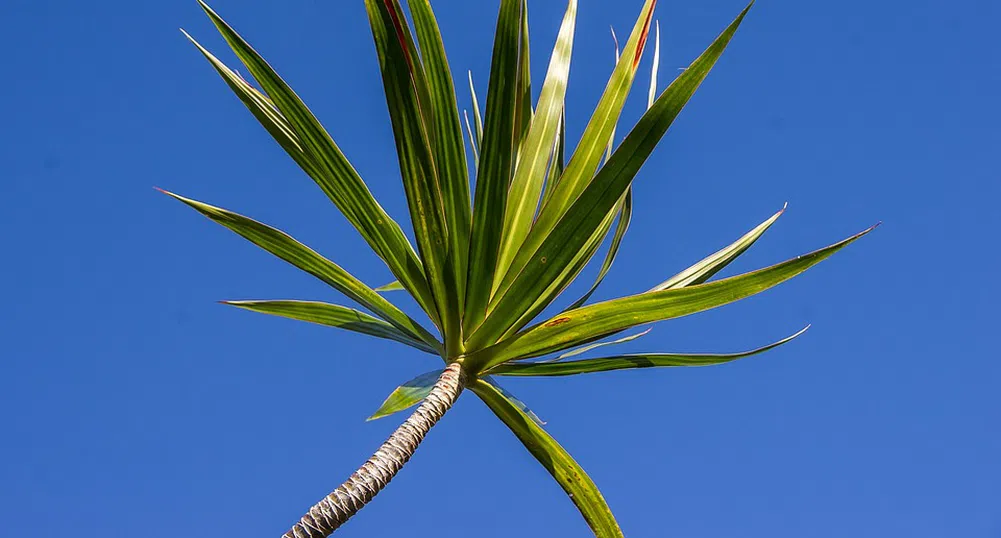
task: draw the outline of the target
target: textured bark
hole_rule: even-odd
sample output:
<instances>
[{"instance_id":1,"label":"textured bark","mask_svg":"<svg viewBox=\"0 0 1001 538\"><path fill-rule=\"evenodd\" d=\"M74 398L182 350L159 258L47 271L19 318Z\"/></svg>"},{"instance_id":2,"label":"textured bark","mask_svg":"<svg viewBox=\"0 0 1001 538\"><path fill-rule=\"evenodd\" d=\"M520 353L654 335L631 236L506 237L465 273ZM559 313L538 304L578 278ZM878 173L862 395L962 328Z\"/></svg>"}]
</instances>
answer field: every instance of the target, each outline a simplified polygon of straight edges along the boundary
<instances>
[{"instance_id":1,"label":"textured bark","mask_svg":"<svg viewBox=\"0 0 1001 538\"><path fill-rule=\"evenodd\" d=\"M310 509L308 513L285 534L282 538L326 538L370 501L383 489L411 457L428 432L454 403L464 387L465 377L459 363L452 363L444 371L429 394L414 413L400 426L366 463L356 471L338 488Z\"/></svg>"}]
</instances>

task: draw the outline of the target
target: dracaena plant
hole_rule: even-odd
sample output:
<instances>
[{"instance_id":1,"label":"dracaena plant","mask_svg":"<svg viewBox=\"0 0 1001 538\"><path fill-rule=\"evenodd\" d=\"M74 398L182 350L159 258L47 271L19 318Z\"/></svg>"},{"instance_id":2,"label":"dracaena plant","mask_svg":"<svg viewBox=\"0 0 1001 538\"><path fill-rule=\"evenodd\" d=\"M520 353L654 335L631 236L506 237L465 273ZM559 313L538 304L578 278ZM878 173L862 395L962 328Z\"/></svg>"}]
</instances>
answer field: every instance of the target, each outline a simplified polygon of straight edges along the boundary
<instances>
[{"instance_id":1,"label":"dracaena plant","mask_svg":"<svg viewBox=\"0 0 1001 538\"><path fill-rule=\"evenodd\" d=\"M483 401L558 482L598 537L622 537L622 532L594 483L526 406L496 382L502 376L563 376L635 368L716 365L775 348L802 333L750 352L725 355L655 353L579 358L583 352L636 338L644 333L606 340L633 327L693 314L752 296L803 272L870 231L769 268L715 281L709 279L749 248L782 214L777 213L733 243L648 291L587 305L591 295L608 272L631 220L631 181L729 43L750 5L662 92L657 92L655 58L647 111L616 146L615 129L651 33L655 0L646 0L592 116L575 148L567 146L564 106L578 1L570 0L537 101L532 103L527 0L501 0L484 112L472 95L472 120L458 109L455 86L429 0L407 0L411 22L398 0L365 0L380 65L416 247L373 197L365 183L304 103L255 50L207 5L202 6L256 83L256 87L196 42L196 46L269 133L340 210L397 278L393 284L375 290L325 257L278 230L235 213L173 194L176 198L267 251L330 285L369 313L334 304L300 301L245 301L229 303L243 309L321 324L393 340L442 359L442 367L399 386L373 417L383 417L419 404L416 410L348 480L307 512L284 536L298 538L327 536L370 501L406 463L428 431L467 388ZM612 243L590 291L551 318L536 320L580 274L609 234ZM410 293L437 330L425 328L383 295L396 288Z\"/></svg>"}]
</instances>

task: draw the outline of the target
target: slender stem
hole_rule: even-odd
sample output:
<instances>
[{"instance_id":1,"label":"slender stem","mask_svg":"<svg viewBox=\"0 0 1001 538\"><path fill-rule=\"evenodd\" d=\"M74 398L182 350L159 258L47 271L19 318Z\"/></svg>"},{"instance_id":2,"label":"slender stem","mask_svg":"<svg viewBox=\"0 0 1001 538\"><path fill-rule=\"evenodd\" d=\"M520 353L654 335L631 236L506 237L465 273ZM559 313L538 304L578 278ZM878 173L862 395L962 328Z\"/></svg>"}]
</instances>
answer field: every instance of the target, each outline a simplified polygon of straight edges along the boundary
<instances>
[{"instance_id":1,"label":"slender stem","mask_svg":"<svg viewBox=\"0 0 1001 538\"><path fill-rule=\"evenodd\" d=\"M409 460L428 432L452 406L464 388L465 376L459 363L452 363L445 369L429 394L414 413L398 428L367 462L356 471L338 488L310 509L308 513L285 534L282 538L326 538L376 496Z\"/></svg>"}]
</instances>

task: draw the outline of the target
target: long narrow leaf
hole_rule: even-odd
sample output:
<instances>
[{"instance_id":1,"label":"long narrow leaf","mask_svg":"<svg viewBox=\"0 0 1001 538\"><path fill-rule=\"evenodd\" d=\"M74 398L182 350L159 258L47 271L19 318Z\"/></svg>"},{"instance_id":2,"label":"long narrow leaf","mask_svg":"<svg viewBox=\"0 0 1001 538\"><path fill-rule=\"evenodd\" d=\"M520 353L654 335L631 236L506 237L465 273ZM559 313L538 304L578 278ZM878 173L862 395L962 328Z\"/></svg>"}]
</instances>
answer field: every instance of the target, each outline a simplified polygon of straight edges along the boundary
<instances>
[{"instance_id":1,"label":"long narrow leaf","mask_svg":"<svg viewBox=\"0 0 1001 538\"><path fill-rule=\"evenodd\" d=\"M593 284L582 296L569 306L566 310L576 309L584 305L596 291L610 271L620 249L622 242L631 222L633 201L631 187L626 193L618 209L618 214L616 228L608 251Z\"/></svg>"},{"instance_id":2,"label":"long narrow leaf","mask_svg":"<svg viewBox=\"0 0 1001 538\"><path fill-rule=\"evenodd\" d=\"M518 58L518 71L515 112L515 146L517 155L526 137L532 121L533 110L532 99L531 64L528 16L528 0L522 0L520 40Z\"/></svg>"},{"instance_id":3,"label":"long narrow leaf","mask_svg":"<svg viewBox=\"0 0 1001 538\"><path fill-rule=\"evenodd\" d=\"M545 205L551 195L564 171L566 162L566 111L564 102L564 108L561 114L557 138L555 141L547 171L546 183L542 197L541 206Z\"/></svg>"},{"instance_id":4,"label":"long narrow leaf","mask_svg":"<svg viewBox=\"0 0 1001 538\"><path fill-rule=\"evenodd\" d=\"M374 287L374 291L381 293L389 292L394 291L404 291L405 289L399 281L394 281L379 287L375 288Z\"/></svg>"},{"instance_id":5,"label":"long narrow leaf","mask_svg":"<svg viewBox=\"0 0 1001 538\"><path fill-rule=\"evenodd\" d=\"M302 101L261 56L205 3L198 1L232 49L260 84L297 136L304 151L311 155L316 168L305 170L351 223L432 318L437 319L434 304L424 273L423 265L398 224L382 209L357 173L319 122Z\"/></svg>"},{"instance_id":6,"label":"long narrow leaf","mask_svg":"<svg viewBox=\"0 0 1001 538\"><path fill-rule=\"evenodd\" d=\"M439 369L421 375L396 388L386 399L377 411L366 420L371 421L386 417L407 409L419 403L431 393L435 384L442 373L444 369Z\"/></svg>"},{"instance_id":7,"label":"long narrow leaf","mask_svg":"<svg viewBox=\"0 0 1001 538\"><path fill-rule=\"evenodd\" d=\"M162 192L188 205L212 220L228 228L268 252L323 281L413 338L424 342L433 348L440 347L437 339L415 321L377 293L340 267L279 230L232 212L168 192Z\"/></svg>"},{"instance_id":8,"label":"long narrow leaf","mask_svg":"<svg viewBox=\"0 0 1001 538\"><path fill-rule=\"evenodd\" d=\"M429 90L416 51L400 6L396 0L365 0L382 72L387 103L391 117L402 176L418 248L422 259L446 341L446 349L451 350L458 345L461 334L458 329L460 315L457 283L453 265L449 260L450 235L447 228L442 190L434 156L431 130L434 114Z\"/></svg>"},{"instance_id":9,"label":"long narrow leaf","mask_svg":"<svg viewBox=\"0 0 1001 538\"><path fill-rule=\"evenodd\" d=\"M535 217L554 146L557 142L565 97L575 31L577 0L570 0L551 58L548 71L527 137L521 146L517 166L509 191L500 253L498 259L497 274L504 274L531 227Z\"/></svg>"},{"instance_id":10,"label":"long narrow leaf","mask_svg":"<svg viewBox=\"0 0 1001 538\"><path fill-rule=\"evenodd\" d=\"M749 9L750 4L737 18L692 65L675 80L641 119L573 205L553 229L534 228L521 251L519 258L535 244L539 245L507 287L502 285L492 302L491 315L469 339L470 348L493 344L498 337L520 327L510 325L513 320L526 320L524 313L536 314L547 305L532 307L534 300L557 279L568 261L576 255L620 199L647 158L723 52ZM505 280L509 279L519 265L516 261Z\"/></svg>"},{"instance_id":11,"label":"long narrow leaf","mask_svg":"<svg viewBox=\"0 0 1001 538\"><path fill-rule=\"evenodd\" d=\"M508 338L530 322L541 311L565 290L588 264L599 249L616 219L616 211L612 210L606 217L597 230L595 230L584 245L560 271L557 277L532 303L531 307L501 336L500 341Z\"/></svg>"},{"instance_id":12,"label":"long narrow leaf","mask_svg":"<svg viewBox=\"0 0 1001 538\"><path fill-rule=\"evenodd\" d=\"M478 167L479 161L478 147L479 139L475 134L469 120L468 112L464 110L463 114L467 133L473 158L474 169Z\"/></svg>"},{"instance_id":13,"label":"long narrow leaf","mask_svg":"<svg viewBox=\"0 0 1001 538\"><path fill-rule=\"evenodd\" d=\"M584 346L580 348L574 349L560 355L557 360L561 361L565 359L587 353L596 349L609 346L617 345L630 342L647 335L652 329L648 329L639 333L611 341L595 343Z\"/></svg>"},{"instance_id":14,"label":"long narrow leaf","mask_svg":"<svg viewBox=\"0 0 1001 538\"><path fill-rule=\"evenodd\" d=\"M303 148L298 136L289 123L275 106L269 97L260 92L238 74L222 62L185 31L181 30L182 34L191 41L212 65L224 80L247 107L261 124L304 171L313 178L319 175L318 169L311 155Z\"/></svg>"},{"instance_id":15,"label":"long narrow leaf","mask_svg":"<svg viewBox=\"0 0 1001 538\"><path fill-rule=\"evenodd\" d=\"M495 389L499 392L513 405L525 415L532 419L535 424L541 427L545 427L546 423L522 401L504 388L492 376L486 376L481 378L483 382L490 384Z\"/></svg>"},{"instance_id":16,"label":"long narrow leaf","mask_svg":"<svg viewBox=\"0 0 1001 538\"><path fill-rule=\"evenodd\" d=\"M511 360L535 357L591 342L630 327L686 316L728 304L762 292L802 273L873 230L875 226L833 245L764 269L718 281L684 288L645 293L604 302L567 312L527 330L508 340L467 357L465 363L474 369L493 366Z\"/></svg>"},{"instance_id":17,"label":"long narrow leaf","mask_svg":"<svg viewBox=\"0 0 1001 538\"><path fill-rule=\"evenodd\" d=\"M482 148L483 126L482 114L473 79L472 72L469 70L468 75L470 92L476 130L476 145L477 149Z\"/></svg>"},{"instance_id":18,"label":"long narrow leaf","mask_svg":"<svg viewBox=\"0 0 1001 538\"><path fill-rule=\"evenodd\" d=\"M576 506L597 538L622 538L623 534L605 500L592 480L566 450L516 404L496 387L482 380L477 380L470 388L511 430L528 450L553 477Z\"/></svg>"},{"instance_id":19,"label":"long narrow leaf","mask_svg":"<svg viewBox=\"0 0 1001 538\"><path fill-rule=\"evenodd\" d=\"M522 14L523 0L502 0L496 29L483 139L481 144L480 161L476 181L475 200L468 266L469 270L463 324L464 331L468 332L482 321L490 296L502 232L509 183L512 177L516 150L519 56L522 28Z\"/></svg>"},{"instance_id":20,"label":"long narrow leaf","mask_svg":"<svg viewBox=\"0 0 1001 538\"><path fill-rule=\"evenodd\" d=\"M450 259L452 263L460 313L465 293L466 265L471 224L471 202L468 170L464 148L461 122L458 112L454 83L439 28L429 0L407 0L413 17L434 111L434 138L437 142L434 151L442 194L446 226L448 230Z\"/></svg>"},{"instance_id":21,"label":"long narrow leaf","mask_svg":"<svg viewBox=\"0 0 1001 538\"><path fill-rule=\"evenodd\" d=\"M649 291L657 291L679 288L703 283L731 263L753 245L785 212L784 208L733 243L669 279Z\"/></svg>"},{"instance_id":22,"label":"long narrow leaf","mask_svg":"<svg viewBox=\"0 0 1001 538\"><path fill-rule=\"evenodd\" d=\"M754 350L731 354L632 354L571 361L528 363L505 363L491 370L491 374L503 376L565 376L630 369L670 367L692 367L717 365L760 354L790 342L805 333L810 327L808 326L795 334L782 340Z\"/></svg>"},{"instance_id":23,"label":"long narrow leaf","mask_svg":"<svg viewBox=\"0 0 1001 538\"><path fill-rule=\"evenodd\" d=\"M566 169L539 214L533 227L512 262L508 271L501 276L502 280L488 309L488 315L512 286L514 281L526 266L534 261L533 255L575 200L591 181L601 161L635 77L637 63L643 50L650 27L656 0L647 0L637 20L630 38L623 51L623 56L631 61L619 62L614 70L604 93ZM602 213L607 214L609 208ZM499 332L491 336L499 336Z\"/></svg>"},{"instance_id":24,"label":"long narrow leaf","mask_svg":"<svg viewBox=\"0 0 1001 538\"><path fill-rule=\"evenodd\" d=\"M319 302L276 300L274 301L226 301L222 303L249 311L283 317L357 332L406 344L431 354L440 355L440 351L422 341L410 337L392 325L357 310L343 306Z\"/></svg>"}]
</instances>

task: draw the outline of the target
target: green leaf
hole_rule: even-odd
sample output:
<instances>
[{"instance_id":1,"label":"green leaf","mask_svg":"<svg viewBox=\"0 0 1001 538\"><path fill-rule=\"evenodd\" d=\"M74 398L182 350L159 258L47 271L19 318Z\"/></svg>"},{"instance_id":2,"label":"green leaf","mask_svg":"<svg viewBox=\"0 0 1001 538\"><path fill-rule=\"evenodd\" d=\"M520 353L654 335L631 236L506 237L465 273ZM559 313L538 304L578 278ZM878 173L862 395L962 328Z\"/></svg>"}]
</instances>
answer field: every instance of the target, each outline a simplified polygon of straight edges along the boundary
<instances>
[{"instance_id":1,"label":"green leaf","mask_svg":"<svg viewBox=\"0 0 1001 538\"><path fill-rule=\"evenodd\" d=\"M564 108L561 113L558 136L554 144L549 163L544 191L542 197L541 206L545 205L551 195L564 171L565 167L566 157L565 153L566 147L566 111L564 102Z\"/></svg>"},{"instance_id":2,"label":"green leaf","mask_svg":"<svg viewBox=\"0 0 1001 538\"><path fill-rule=\"evenodd\" d=\"M619 62L614 70L604 93L569 163L545 204L541 209L534 225L505 273L497 275L502 280L487 310L488 317L507 293L525 266L532 261L532 254L537 251L545 238L555 227L571 204L591 181L598 167L635 77L636 65L641 54L649 31L651 19L656 0L647 0L622 55L628 58L635 58L635 61ZM504 331L488 331L484 336L498 337ZM520 316L508 312L504 315L509 319L516 319ZM475 345L482 344L483 340L477 340ZM610 207L601 214L608 214ZM548 282L539 289L546 289Z\"/></svg>"},{"instance_id":3,"label":"green leaf","mask_svg":"<svg viewBox=\"0 0 1001 538\"><path fill-rule=\"evenodd\" d=\"M432 348L439 348L440 344L434 336L391 303L340 267L281 231L238 214L162 190L166 194L188 205L212 220L228 228L263 249L296 267L314 276L360 304L414 339L422 341Z\"/></svg>"},{"instance_id":4,"label":"green leaf","mask_svg":"<svg viewBox=\"0 0 1001 538\"><path fill-rule=\"evenodd\" d=\"M469 70L468 75L470 92L476 130L475 129L476 136L475 138L477 150L482 147L483 127L482 115L473 80L472 72Z\"/></svg>"},{"instance_id":5,"label":"green leaf","mask_svg":"<svg viewBox=\"0 0 1001 538\"><path fill-rule=\"evenodd\" d=\"M775 343L750 351L731 354L633 354L572 361L527 363L516 362L503 364L491 370L491 374L506 376L564 376L629 369L671 367L691 367L717 365L760 354L790 342L805 333L810 327L808 326L795 334Z\"/></svg>"},{"instance_id":6,"label":"green leaf","mask_svg":"<svg viewBox=\"0 0 1001 538\"><path fill-rule=\"evenodd\" d=\"M392 282L374 289L374 291L381 293L395 291L401 291L406 290L399 281L394 281Z\"/></svg>"},{"instance_id":7,"label":"green leaf","mask_svg":"<svg viewBox=\"0 0 1001 538\"><path fill-rule=\"evenodd\" d=\"M542 88L538 104L526 138L520 149L517 165L508 195L500 253L498 259L497 274L504 274L532 226L555 145L558 141L559 130L565 97L575 31L577 0L570 0L550 61L548 72Z\"/></svg>"},{"instance_id":8,"label":"green leaf","mask_svg":"<svg viewBox=\"0 0 1001 538\"><path fill-rule=\"evenodd\" d=\"M433 129L437 142L434 153L441 185L446 226L448 230L450 259L452 264L460 313L465 294L466 264L471 224L471 202L468 170L464 148L461 122L459 117L454 83L439 28L429 0L407 0L415 22L415 28L433 105L435 122Z\"/></svg>"},{"instance_id":9,"label":"green leaf","mask_svg":"<svg viewBox=\"0 0 1001 538\"><path fill-rule=\"evenodd\" d=\"M422 341L410 337L392 325L354 309L338 305L319 302L276 300L274 301L226 301L222 303L246 310L353 331L406 344L431 354L440 355L440 351Z\"/></svg>"},{"instance_id":10,"label":"green leaf","mask_svg":"<svg viewBox=\"0 0 1001 538\"><path fill-rule=\"evenodd\" d=\"M480 159L476 182L472 232L468 265L469 269L463 325L465 332L479 325L484 316L492 288L502 232L508 187L511 180L516 151L519 57L522 29L522 14L523 0L502 0L496 29L483 139L481 144Z\"/></svg>"},{"instance_id":11,"label":"green leaf","mask_svg":"<svg viewBox=\"0 0 1001 538\"><path fill-rule=\"evenodd\" d=\"M692 65L676 79L644 115L592 181L555 226L548 230L536 223L518 256L529 260L524 264L515 262L504 280L514 280L508 286L502 284L492 302L493 306L486 320L467 340L468 349L477 349L495 343L499 337L521 328L511 321L523 322L541 311L546 305L532 306L534 300L558 278L569 261L575 257L619 201L642 165L723 52L746 13L749 5L736 19ZM627 46L624 58L632 57ZM519 273L512 275L519 266Z\"/></svg>"},{"instance_id":12,"label":"green leaf","mask_svg":"<svg viewBox=\"0 0 1001 538\"><path fill-rule=\"evenodd\" d=\"M417 244L425 269L449 353L460 344L458 286L453 264L449 257L450 240L446 222L442 188L432 149L434 112L429 89L401 8L396 0L366 0L366 5L379 58L387 101L394 132L399 162Z\"/></svg>"},{"instance_id":13,"label":"green leaf","mask_svg":"<svg viewBox=\"0 0 1001 538\"><path fill-rule=\"evenodd\" d=\"M435 319L434 303L425 279L423 266L400 227L378 204L365 184L326 131L301 100L259 54L206 4L198 1L233 50L259 83L296 135L303 151L311 157L312 163L304 169L358 231L375 252L384 260L391 271L407 288L421 306Z\"/></svg>"},{"instance_id":14,"label":"green leaf","mask_svg":"<svg viewBox=\"0 0 1001 538\"><path fill-rule=\"evenodd\" d=\"M578 308L584 305L597 290L600 285L608 274L616 258L622 243L622 241L631 223L632 211L632 190L630 187L627 191L618 209L618 218L615 232L612 239L609 249L596 277L594 282L587 292L574 302L565 310L570 310ZM602 237L606 234L602 233Z\"/></svg>"},{"instance_id":15,"label":"green leaf","mask_svg":"<svg viewBox=\"0 0 1001 538\"><path fill-rule=\"evenodd\" d=\"M544 421L522 401L501 386L493 377L487 376L480 378L485 382L489 384L506 398L510 403L518 408L522 413L531 418L534 423L540 427L545 426L546 422Z\"/></svg>"},{"instance_id":16,"label":"green leaf","mask_svg":"<svg viewBox=\"0 0 1001 538\"><path fill-rule=\"evenodd\" d=\"M426 398L432 391L434 386L444 369L439 369L421 375L401 385L390 394L376 412L366 420L371 421L386 417L414 406Z\"/></svg>"},{"instance_id":17,"label":"green leaf","mask_svg":"<svg viewBox=\"0 0 1001 538\"><path fill-rule=\"evenodd\" d=\"M271 99L259 91L207 50L185 31L180 31L190 40L213 66L224 80L255 117L303 170L312 177L320 176L320 172L311 155L303 148L298 136L290 124L275 106Z\"/></svg>"},{"instance_id":18,"label":"green leaf","mask_svg":"<svg viewBox=\"0 0 1001 538\"><path fill-rule=\"evenodd\" d=\"M569 453L515 403L496 387L481 379L472 384L471 389L511 430L527 449L554 478L576 506L597 538L622 538L623 534L606 502L595 484Z\"/></svg>"},{"instance_id":19,"label":"green leaf","mask_svg":"<svg viewBox=\"0 0 1001 538\"><path fill-rule=\"evenodd\" d=\"M600 247L615 221L616 213L612 210L605 219L584 245L565 267L561 269L557 278L533 301L532 305L510 329L501 336L500 340L504 340L529 323L532 319L565 290L588 264Z\"/></svg>"},{"instance_id":20,"label":"green leaf","mask_svg":"<svg viewBox=\"0 0 1001 538\"><path fill-rule=\"evenodd\" d=\"M467 133L474 161L474 167L478 167L479 161L479 156L478 152L479 148L479 139L474 133L469 120L468 112L464 110L463 114Z\"/></svg>"},{"instance_id":21,"label":"green leaf","mask_svg":"<svg viewBox=\"0 0 1001 538\"><path fill-rule=\"evenodd\" d=\"M510 360L531 358L585 344L634 326L686 316L735 302L766 290L802 273L873 230L875 226L836 244L764 269L718 281L694 286L646 293L604 302L567 312L531 328L508 340L468 356L465 363L471 371L481 371Z\"/></svg>"},{"instance_id":22,"label":"green leaf","mask_svg":"<svg viewBox=\"0 0 1001 538\"><path fill-rule=\"evenodd\" d=\"M596 343L581 347L564 353L558 357L557 361L576 356L589 352L602 347L617 345L630 342L648 334L653 329L648 329L639 333L611 341Z\"/></svg>"},{"instance_id":23,"label":"green leaf","mask_svg":"<svg viewBox=\"0 0 1001 538\"><path fill-rule=\"evenodd\" d=\"M680 288L703 283L731 263L748 249L772 226L785 211L785 206L784 208L743 236L735 242L699 262L655 287L649 291L657 291Z\"/></svg>"},{"instance_id":24,"label":"green leaf","mask_svg":"<svg viewBox=\"0 0 1001 538\"><path fill-rule=\"evenodd\" d=\"M516 153L519 152L528 132L532 120L533 112L532 100L531 67L527 0L523 0L521 11L521 27L518 63L518 72L515 113L516 111L515 125Z\"/></svg>"}]
</instances>

